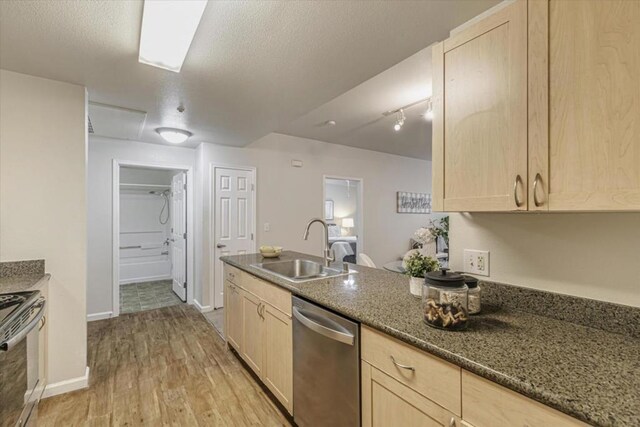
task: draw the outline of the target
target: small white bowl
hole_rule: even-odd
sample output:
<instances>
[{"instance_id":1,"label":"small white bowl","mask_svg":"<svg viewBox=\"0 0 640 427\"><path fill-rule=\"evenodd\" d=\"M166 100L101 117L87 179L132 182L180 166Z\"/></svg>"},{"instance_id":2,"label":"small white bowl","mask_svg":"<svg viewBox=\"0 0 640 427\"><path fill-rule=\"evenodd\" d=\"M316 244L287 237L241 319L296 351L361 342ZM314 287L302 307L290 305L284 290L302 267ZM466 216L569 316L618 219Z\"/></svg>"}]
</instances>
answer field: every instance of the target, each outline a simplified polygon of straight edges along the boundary
<instances>
[{"instance_id":1,"label":"small white bowl","mask_svg":"<svg viewBox=\"0 0 640 427\"><path fill-rule=\"evenodd\" d=\"M262 246L261 245L260 250L261 255L265 258L275 258L279 257L282 251L282 247L276 246Z\"/></svg>"}]
</instances>

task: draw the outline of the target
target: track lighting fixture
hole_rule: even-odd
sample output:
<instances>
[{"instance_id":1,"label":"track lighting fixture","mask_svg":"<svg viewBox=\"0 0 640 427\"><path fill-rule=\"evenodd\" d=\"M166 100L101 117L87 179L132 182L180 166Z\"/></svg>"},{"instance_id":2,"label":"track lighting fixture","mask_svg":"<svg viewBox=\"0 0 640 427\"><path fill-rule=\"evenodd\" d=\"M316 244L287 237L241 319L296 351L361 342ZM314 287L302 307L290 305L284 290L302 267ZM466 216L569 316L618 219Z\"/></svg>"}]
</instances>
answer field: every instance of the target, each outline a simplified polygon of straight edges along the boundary
<instances>
[{"instance_id":1,"label":"track lighting fixture","mask_svg":"<svg viewBox=\"0 0 640 427\"><path fill-rule=\"evenodd\" d=\"M401 109L396 112L396 121L394 125L394 129L396 132L401 130L402 126L403 126L405 121L405 117L403 109Z\"/></svg>"}]
</instances>

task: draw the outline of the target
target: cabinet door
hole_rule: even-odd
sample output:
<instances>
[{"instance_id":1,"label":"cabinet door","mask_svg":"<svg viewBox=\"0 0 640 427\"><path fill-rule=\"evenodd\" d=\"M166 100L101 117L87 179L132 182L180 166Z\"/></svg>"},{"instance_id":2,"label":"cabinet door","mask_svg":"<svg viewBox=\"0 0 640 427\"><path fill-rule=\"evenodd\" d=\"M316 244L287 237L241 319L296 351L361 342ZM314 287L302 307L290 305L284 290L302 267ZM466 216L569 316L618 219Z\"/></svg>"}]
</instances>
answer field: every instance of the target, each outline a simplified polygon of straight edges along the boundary
<instances>
[{"instance_id":1,"label":"cabinet door","mask_svg":"<svg viewBox=\"0 0 640 427\"><path fill-rule=\"evenodd\" d=\"M562 427L587 427L584 423L558 411L469 372L462 370L462 393L463 415L467 424L479 427L545 426Z\"/></svg>"},{"instance_id":2,"label":"cabinet door","mask_svg":"<svg viewBox=\"0 0 640 427\"><path fill-rule=\"evenodd\" d=\"M434 111L433 134L433 210L448 211L505 211L527 210L527 0L517 1L456 34L433 48L433 92Z\"/></svg>"},{"instance_id":3,"label":"cabinet door","mask_svg":"<svg viewBox=\"0 0 640 427\"><path fill-rule=\"evenodd\" d=\"M293 369L292 358L292 323L291 318L280 311L267 304L266 303L264 311L264 354L263 381L283 405L291 414L293 413L292 384Z\"/></svg>"},{"instance_id":4,"label":"cabinet door","mask_svg":"<svg viewBox=\"0 0 640 427\"><path fill-rule=\"evenodd\" d=\"M252 294L243 290L239 290L242 300L242 326L243 342L241 350L241 355L245 361L259 377L262 377L263 361L263 341L264 335L263 333L262 304L259 298Z\"/></svg>"},{"instance_id":5,"label":"cabinet door","mask_svg":"<svg viewBox=\"0 0 640 427\"><path fill-rule=\"evenodd\" d=\"M227 342L238 351L240 352L242 347L242 326L243 316L242 312L243 308L241 292L237 287L227 280L225 283L225 325L224 329Z\"/></svg>"},{"instance_id":6,"label":"cabinet door","mask_svg":"<svg viewBox=\"0 0 640 427\"><path fill-rule=\"evenodd\" d=\"M549 210L572 211L613 211L640 210L640 1L619 0L603 1L581 0L548 0L548 8L541 8L541 13L548 13L549 83L549 189L548 198Z\"/></svg>"},{"instance_id":7,"label":"cabinet door","mask_svg":"<svg viewBox=\"0 0 640 427\"><path fill-rule=\"evenodd\" d=\"M410 426L415 427L446 427L459 425L459 419L455 416L438 405L411 389L373 367L366 362L362 362L362 427Z\"/></svg>"}]
</instances>

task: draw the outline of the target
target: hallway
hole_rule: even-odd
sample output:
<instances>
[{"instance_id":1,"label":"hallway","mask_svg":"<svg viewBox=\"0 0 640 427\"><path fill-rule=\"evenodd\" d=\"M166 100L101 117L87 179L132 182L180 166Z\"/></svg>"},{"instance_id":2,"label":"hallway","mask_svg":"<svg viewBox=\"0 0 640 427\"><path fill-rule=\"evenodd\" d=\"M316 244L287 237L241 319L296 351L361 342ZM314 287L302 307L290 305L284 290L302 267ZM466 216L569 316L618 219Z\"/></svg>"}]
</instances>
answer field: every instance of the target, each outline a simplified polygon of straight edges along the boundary
<instances>
[{"instance_id":1,"label":"hallway","mask_svg":"<svg viewBox=\"0 0 640 427\"><path fill-rule=\"evenodd\" d=\"M277 426L290 425L231 352L226 349L224 342L205 318L195 308L185 305L177 305L169 307L123 315L117 318L88 323L88 352L90 371L90 385L88 389L46 399L39 404L39 426L136 426L140 425L229 426L258 425Z\"/></svg>"}]
</instances>

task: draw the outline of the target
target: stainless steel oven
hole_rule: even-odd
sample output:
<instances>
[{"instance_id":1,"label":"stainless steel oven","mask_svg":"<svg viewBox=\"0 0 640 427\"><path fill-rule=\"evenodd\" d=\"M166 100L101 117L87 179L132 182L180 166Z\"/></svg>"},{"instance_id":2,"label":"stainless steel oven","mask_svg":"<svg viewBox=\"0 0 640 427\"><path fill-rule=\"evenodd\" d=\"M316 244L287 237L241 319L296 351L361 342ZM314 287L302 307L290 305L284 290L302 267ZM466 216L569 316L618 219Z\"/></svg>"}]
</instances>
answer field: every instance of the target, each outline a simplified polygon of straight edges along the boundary
<instances>
[{"instance_id":1,"label":"stainless steel oven","mask_svg":"<svg viewBox=\"0 0 640 427\"><path fill-rule=\"evenodd\" d=\"M44 321L45 301L37 291L6 294L0 294L0 427L36 425L37 416L37 405L44 389L44 385L40 378L39 367L39 330Z\"/></svg>"}]
</instances>

